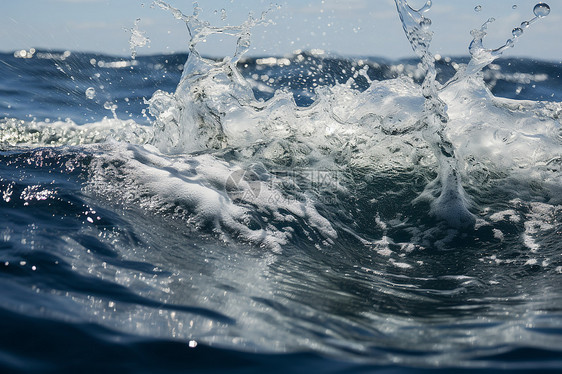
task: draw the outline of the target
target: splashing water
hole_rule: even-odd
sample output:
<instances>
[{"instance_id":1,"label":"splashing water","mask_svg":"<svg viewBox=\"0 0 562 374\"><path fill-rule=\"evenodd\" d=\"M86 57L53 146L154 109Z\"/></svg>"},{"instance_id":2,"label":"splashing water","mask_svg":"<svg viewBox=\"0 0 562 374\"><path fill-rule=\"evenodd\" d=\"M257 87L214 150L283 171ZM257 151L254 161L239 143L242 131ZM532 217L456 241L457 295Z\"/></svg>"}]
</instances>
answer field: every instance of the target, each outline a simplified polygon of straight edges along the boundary
<instances>
[{"instance_id":1,"label":"splashing water","mask_svg":"<svg viewBox=\"0 0 562 374\"><path fill-rule=\"evenodd\" d=\"M422 197L431 196L437 193L438 197L432 201L432 212L440 218L444 219L451 225L457 227L468 227L474 224L475 219L468 209L469 201L462 187L458 163L452 143L448 140L445 134L448 118L446 111L446 105L439 97L436 79L435 59L429 49L433 34L429 29L431 21L422 15L431 8L432 2L428 0L424 6L418 10L411 8L405 0L394 0L406 35L414 51L421 59L423 68L426 72L422 87L422 91L425 98L424 109L424 116L420 121L420 125L423 129L424 136L431 145L439 163L438 177L429 185Z\"/></svg>"},{"instance_id":2,"label":"splashing water","mask_svg":"<svg viewBox=\"0 0 562 374\"><path fill-rule=\"evenodd\" d=\"M515 27L512 31L513 38L508 39L504 45L494 49L486 49L483 45L483 40L487 34L486 30L489 24L495 21L495 18L490 18L483 24L479 30L472 30L473 39L469 47L469 52L471 56L471 59L465 73L464 74L469 75L477 73L484 67L488 65L501 56L505 50L513 47L519 38L529 26L541 18L546 17L550 12L550 7L544 3L538 3L533 10L535 17L527 21L523 21L519 27Z\"/></svg>"},{"instance_id":3,"label":"splashing water","mask_svg":"<svg viewBox=\"0 0 562 374\"><path fill-rule=\"evenodd\" d=\"M189 16L159 0L153 4L172 13L174 17L185 22L190 36L189 47L190 54L184 68L181 80L174 94L161 91L155 93L149 103L149 111L155 117L153 144L163 153L178 154L220 149L258 147L251 152L258 156L270 155L270 148L295 148L294 144L282 146L278 139L287 139L295 136L307 149L298 162L309 167L313 166L316 158L325 158L326 154L319 156L318 152L327 141L327 136L311 136L319 125L310 119L338 110L334 100L334 95L346 96L339 87L318 90L317 104L306 111L297 108L290 94L278 90L268 102L256 100L251 85L239 72L237 64L250 47L251 28L266 25L266 10L258 20L250 16L242 25L217 27L199 19L200 8L195 2L193 14ZM502 54L506 46L491 51L475 47L482 44L488 22L484 24L469 48L472 56L467 68L461 71L443 87L436 81L435 58L429 50L433 34L430 29L431 20L423 15L433 6L430 0L419 10L414 9L404 0L396 0L395 3L406 35L415 53L420 57L425 77L421 86L421 92L424 98L422 115L408 131L420 131L433 153L438 165L437 177L427 185L424 191L414 202L428 201L431 205L431 214L457 228L468 228L474 226L477 218L470 212L471 200L464 190L460 173L459 161L453 144L447 135L449 121L446 103L439 97L439 92L452 83L465 79ZM237 38L236 50L233 56L217 61L206 59L199 54L197 46L214 34L226 34ZM336 133L338 139L344 140L349 137L350 129L358 124L350 121L355 117L349 114L359 110L346 102L344 115L333 113L337 126L327 125L332 136ZM328 109L327 104L337 109ZM249 160L257 161L253 155ZM492 58L482 58L483 54ZM542 5L537 12L541 13Z\"/></svg>"},{"instance_id":4,"label":"splashing water","mask_svg":"<svg viewBox=\"0 0 562 374\"><path fill-rule=\"evenodd\" d=\"M428 187L420 199L439 191L439 197L432 202L433 213L453 226L460 227L467 227L475 224L475 217L469 211L470 201L462 187L458 162L453 145L444 135L448 120L445 103L439 98L438 91L457 81L465 79L476 73L502 55L506 49L513 47L518 38L524 33L523 29L528 27L537 20L548 15L551 9L547 4L541 3L537 4L533 10L535 17L512 30L513 39L508 39L504 45L498 48L490 50L483 47L483 42L488 24L496 20L492 18L485 22L480 29L472 31L473 40L469 47L471 59L466 69L459 72L441 88L436 81L435 60L429 49L433 34L429 29L431 21L422 15L432 7L432 1L428 0L422 8L416 10L409 6L406 0L395 0L405 33L413 49L421 59L423 67L426 73L422 86L422 91L426 100L424 109L425 117L422 125L427 126L424 132L425 137L432 146L439 162L439 175ZM478 13L482 8L479 4L475 9Z\"/></svg>"},{"instance_id":5,"label":"splashing water","mask_svg":"<svg viewBox=\"0 0 562 374\"><path fill-rule=\"evenodd\" d=\"M365 69L360 69L346 82L316 89L316 102L308 108L297 107L293 94L284 89L272 90L272 97L265 101L255 97L255 82L242 76L237 65L249 48L252 28L269 24L266 11L257 19L250 16L242 25L217 27L199 18L200 9L196 2L192 16L188 15L162 1L154 1L155 5L172 13L174 17L185 22L189 33L189 55L184 67L181 79L174 93L156 91L148 102L153 128L150 132L152 150L169 155L181 155L202 152L217 152L218 159L226 157L220 152L234 152L236 164L245 166L265 163L268 168L293 167L334 169L360 167L387 172L397 168L420 168L433 162L437 164L437 175L432 175L423 192L410 200L417 204L430 203L430 213L455 228L470 227L476 222L471 199L464 189L461 176L463 157L459 156L450 121L447 104L440 96L450 95L453 82L459 86L479 69L470 68L479 64L476 38L470 46L473 55L468 68L459 69L456 76L442 86L436 80L435 59L429 50L432 38L431 20L423 15L431 9L431 0L418 10L411 8L406 1L396 0L396 5L407 37L422 62L420 76L424 76L421 89L404 77L383 83L369 78ZM209 37L216 34L233 36L238 40L234 54L217 61L201 57L197 47ZM319 217L320 213L314 210L314 200L305 195L298 197L305 202L303 210L316 223L311 223L328 241L336 236L333 228ZM363 93L350 88L366 75L369 86ZM415 154L413 166L409 157L398 158L391 155L398 149ZM103 104L117 122L117 105L110 100ZM231 230L240 231L241 226L226 218L217 220L219 226L231 224ZM272 173L255 172L259 181L278 180ZM537 16L546 14L547 4L537 4ZM253 232L244 231L245 238L257 238L261 231ZM283 209L281 201L276 205L260 201L274 210ZM239 220L248 212L243 209L231 214ZM268 232L276 238L265 242L281 243L279 234ZM352 185L354 180L342 178L343 185ZM481 46L487 22L482 28L479 42ZM138 139L145 139L149 131L141 131ZM115 139L127 138L118 130ZM417 106L423 106L423 113L417 113ZM258 203L242 199L246 205ZM88 88L86 95L93 95ZM14 131L20 137L22 131Z\"/></svg>"},{"instance_id":6,"label":"splashing water","mask_svg":"<svg viewBox=\"0 0 562 374\"><path fill-rule=\"evenodd\" d=\"M131 35L129 41L129 46L131 51L131 55L132 59L135 59L137 54L137 48L144 47L150 43L150 38L146 37L145 33L139 29L139 24L141 20L140 18L137 18L132 29L130 29Z\"/></svg>"},{"instance_id":7,"label":"splashing water","mask_svg":"<svg viewBox=\"0 0 562 374\"><path fill-rule=\"evenodd\" d=\"M0 193L4 263L2 281L13 289L0 305L21 315L47 319L38 306L49 305L66 320L106 328L127 345L131 335L167 339L162 351L176 338L184 362L186 347L227 349L233 360L249 351L260 353L313 352L355 362L422 367L519 368L520 361L506 363L505 354L521 353L521 347L545 353L544 367L559 359L560 328L560 225L562 210L561 103L494 97L482 77L529 87L534 83L544 89L561 67L525 61L536 72L523 74L520 61L502 61L481 72L477 40L472 46L474 56L446 64L431 55L430 0L420 10L395 0L405 33L421 63L333 58L314 51L279 57L245 58L254 28L268 25L266 18L250 18L241 25L217 27L201 20L198 5L189 16L159 0L154 4L187 23L190 56L140 56L134 61L92 55L59 57L38 51L17 54L19 66L47 66L55 57L59 70L75 64L90 70L76 81L75 96L107 117L98 122L78 126L70 121L29 121L12 118L1 120ZM138 96L146 98L152 127L121 119L126 101L107 94L108 89L135 88L133 81L150 82ZM236 52L217 61L202 57L198 48L212 35L229 35L237 40ZM155 92L154 85L173 68L175 74L169 85ZM94 79L100 70L113 76L106 88ZM512 30L514 40L523 36L533 19ZM534 13L539 18L548 13L542 2ZM133 79L117 87L125 70ZM27 344L15 363L30 354ZM136 338L132 350L139 359Z\"/></svg>"},{"instance_id":8,"label":"splashing water","mask_svg":"<svg viewBox=\"0 0 562 374\"><path fill-rule=\"evenodd\" d=\"M196 1L194 4L194 10L191 16L185 15L178 9L171 6L161 0L156 0L153 3L163 9L170 11L176 19L181 20L185 22L189 33L190 41L188 46L190 54L195 54L198 60L207 61L201 57L196 47L198 43L203 42L208 36L216 34L221 34L234 36L238 38L235 55L231 58L227 58L231 64L236 64L239 60L248 50L250 46L251 29L257 26L269 24L271 21L266 18L269 10L262 12L261 17L256 20L251 14L246 21L239 26L233 26L229 25L222 27L213 26L208 22L203 21L198 18L201 9ZM226 19L226 12L221 12L223 19Z\"/></svg>"},{"instance_id":9,"label":"splashing water","mask_svg":"<svg viewBox=\"0 0 562 374\"><path fill-rule=\"evenodd\" d=\"M163 9L171 11L175 18L185 21L190 37L189 54L180 83L174 95L170 95L164 92L157 92L150 101L150 111L157 119L155 123L156 134L154 144L161 150L167 152L190 152L210 148L223 148L226 144L226 137L224 133L222 119L226 110L232 105L241 106L255 101L251 88L235 66L250 47L250 31L253 27L269 24L266 20L267 11L262 13L260 18L256 19L251 16L240 26L232 26L216 27L200 20L198 16L200 9L196 2L192 16L186 16L179 10L161 1L153 2ZM218 62L201 57L196 47L209 36L216 34L226 34L237 38L236 50L233 57L225 57L222 61ZM210 98L219 91L224 93L212 101L206 101L202 107L196 104L208 93L199 91L213 86L206 83L213 81L218 85L212 89L218 91L208 92ZM183 108L180 112L175 108Z\"/></svg>"}]
</instances>

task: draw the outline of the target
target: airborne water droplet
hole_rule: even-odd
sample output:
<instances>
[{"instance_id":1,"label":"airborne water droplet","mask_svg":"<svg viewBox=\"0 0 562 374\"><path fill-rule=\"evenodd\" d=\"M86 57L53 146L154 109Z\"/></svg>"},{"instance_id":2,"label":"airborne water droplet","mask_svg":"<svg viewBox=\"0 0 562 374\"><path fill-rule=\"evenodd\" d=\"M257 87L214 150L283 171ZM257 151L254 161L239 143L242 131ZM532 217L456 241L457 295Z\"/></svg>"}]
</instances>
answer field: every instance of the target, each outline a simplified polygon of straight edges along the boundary
<instances>
[{"instance_id":1,"label":"airborne water droplet","mask_svg":"<svg viewBox=\"0 0 562 374\"><path fill-rule=\"evenodd\" d=\"M108 101L104 103L104 109L114 111L117 107L118 106L110 101Z\"/></svg>"},{"instance_id":2,"label":"airborne water droplet","mask_svg":"<svg viewBox=\"0 0 562 374\"><path fill-rule=\"evenodd\" d=\"M139 18L137 18L134 23L134 27L129 30L131 33L129 40L129 46L131 51L131 55L132 59L135 59L137 54L137 47L144 47L151 42L149 38L145 36L145 32L141 31L139 28L139 22L142 20Z\"/></svg>"},{"instance_id":3,"label":"airborne water droplet","mask_svg":"<svg viewBox=\"0 0 562 374\"><path fill-rule=\"evenodd\" d=\"M518 27L517 27L512 30L512 35L516 38L522 35L523 33L523 29Z\"/></svg>"},{"instance_id":4,"label":"airborne water droplet","mask_svg":"<svg viewBox=\"0 0 562 374\"><path fill-rule=\"evenodd\" d=\"M514 10L518 8L518 6L517 5L513 5L512 8L513 10L514 8Z\"/></svg>"},{"instance_id":5,"label":"airborne water droplet","mask_svg":"<svg viewBox=\"0 0 562 374\"><path fill-rule=\"evenodd\" d=\"M530 25L531 24L527 21L523 21L521 24L521 28L528 28Z\"/></svg>"},{"instance_id":6,"label":"airborne water droplet","mask_svg":"<svg viewBox=\"0 0 562 374\"><path fill-rule=\"evenodd\" d=\"M91 100L94 99L94 98L96 94L95 88L91 87L90 87L86 89L85 94L87 98Z\"/></svg>"},{"instance_id":7,"label":"airborne water droplet","mask_svg":"<svg viewBox=\"0 0 562 374\"><path fill-rule=\"evenodd\" d=\"M550 6L545 3L540 3L536 4L533 10L534 14L538 17L545 17L549 15L550 11Z\"/></svg>"},{"instance_id":8,"label":"airborne water droplet","mask_svg":"<svg viewBox=\"0 0 562 374\"><path fill-rule=\"evenodd\" d=\"M420 25L423 27L428 28L430 27L432 23L431 19L423 17L422 18L420 22Z\"/></svg>"},{"instance_id":9,"label":"airborne water droplet","mask_svg":"<svg viewBox=\"0 0 562 374\"><path fill-rule=\"evenodd\" d=\"M477 5L474 9L476 12L480 12L482 10L482 6L481 5Z\"/></svg>"}]
</instances>

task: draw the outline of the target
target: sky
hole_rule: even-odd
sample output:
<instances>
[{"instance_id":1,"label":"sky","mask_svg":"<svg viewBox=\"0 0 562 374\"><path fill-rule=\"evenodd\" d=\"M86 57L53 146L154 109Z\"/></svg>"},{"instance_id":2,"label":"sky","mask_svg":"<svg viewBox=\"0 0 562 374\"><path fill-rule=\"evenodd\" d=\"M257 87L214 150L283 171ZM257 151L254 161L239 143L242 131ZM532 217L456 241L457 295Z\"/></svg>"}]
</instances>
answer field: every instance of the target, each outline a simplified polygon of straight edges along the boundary
<instances>
[{"instance_id":1,"label":"sky","mask_svg":"<svg viewBox=\"0 0 562 374\"><path fill-rule=\"evenodd\" d=\"M7 52L29 48L95 52L130 57L129 38L136 19L140 19L137 27L151 40L148 45L137 50L139 55L182 52L187 51L188 34L184 23L175 19L170 13L152 5L152 0L7 0L0 3L0 51ZM393 0L279 0L267 17L274 22L270 25L256 27L252 32L252 45L249 55L282 56L299 49L321 49L344 56L379 56L389 58L398 58L414 56L403 32ZM500 47L511 34L511 30L522 22L533 17L532 9L538 0L433 0L433 6L425 16L432 19L432 29L435 34L431 49L433 53L448 56L467 55L471 29L477 28L490 17L497 19L489 28L489 33L484 45L489 48ZM562 0L548 0L552 13L531 26L518 41L517 46L504 54L509 57L522 56L562 62ZM203 11L200 16L214 25L239 24L245 20L250 12L257 16L270 7L273 0L198 0ZM201 47L203 54L217 57L232 54L236 41L214 37ZM191 15L194 3L190 0L169 0L168 3ZM421 7L426 0L409 0L412 7ZM483 8L478 13L474 9L478 4Z\"/></svg>"}]
</instances>

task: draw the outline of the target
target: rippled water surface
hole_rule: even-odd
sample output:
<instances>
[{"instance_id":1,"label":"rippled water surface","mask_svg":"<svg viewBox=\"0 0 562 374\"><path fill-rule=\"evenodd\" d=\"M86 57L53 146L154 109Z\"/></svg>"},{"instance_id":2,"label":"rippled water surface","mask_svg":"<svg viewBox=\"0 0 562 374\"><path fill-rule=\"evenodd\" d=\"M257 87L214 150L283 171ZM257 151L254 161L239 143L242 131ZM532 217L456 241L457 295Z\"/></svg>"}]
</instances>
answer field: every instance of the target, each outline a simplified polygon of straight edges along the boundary
<instances>
[{"instance_id":1,"label":"rippled water surface","mask_svg":"<svg viewBox=\"0 0 562 374\"><path fill-rule=\"evenodd\" d=\"M562 135L560 124L562 88L560 64L526 59L495 59L479 72L477 57L435 60L436 79L429 88L426 71L417 59L398 61L336 57L315 50L282 57L246 58L242 54L221 61L200 58L194 44L189 55L138 56L134 59L72 52L26 51L0 55L0 304L0 368L8 372L115 371L150 372L372 372L422 372L436 369L552 371L562 368L562 225ZM227 31L238 36L261 20ZM219 32L197 24L192 33ZM198 19L176 14L190 25Z\"/></svg>"}]
</instances>

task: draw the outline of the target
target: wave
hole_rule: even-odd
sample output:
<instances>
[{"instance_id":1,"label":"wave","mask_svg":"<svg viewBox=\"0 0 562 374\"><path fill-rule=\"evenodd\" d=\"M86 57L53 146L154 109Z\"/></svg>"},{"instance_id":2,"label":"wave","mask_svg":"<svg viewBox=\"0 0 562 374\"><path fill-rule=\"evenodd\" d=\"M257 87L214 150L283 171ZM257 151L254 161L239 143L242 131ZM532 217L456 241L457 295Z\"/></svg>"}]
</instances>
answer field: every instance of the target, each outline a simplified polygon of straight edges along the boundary
<instances>
[{"instance_id":1,"label":"wave","mask_svg":"<svg viewBox=\"0 0 562 374\"><path fill-rule=\"evenodd\" d=\"M267 18L250 18L240 26L217 28L199 19L197 9L190 17L162 2L156 3L187 23L192 37L185 65L178 69L178 55L123 59L92 55L21 53L5 59L22 58L31 66L53 60L62 71L80 70L74 101L105 108L88 119L76 113L67 118L18 118L18 108L6 108L0 132L2 171L0 188L10 225L3 233L5 242L17 249L37 234L34 252L7 259L4 265L24 278L36 270L27 265L37 263L66 280L48 296L49 281L33 290L47 304L70 298L69 305L52 318L84 323L93 322L127 333L191 341L196 338L209 345L262 352L298 352L306 350L386 363L479 366L474 357L494 357L522 341L537 349L548 350L557 339L533 339L553 327L540 318L547 306L559 311L560 296L556 288L562 268L559 253L562 146L560 86L555 79L555 97L548 95L552 76L560 71L559 65L543 63L534 73L523 72L531 63L494 60L508 45L487 51L482 45L486 23L475 35L469 59L438 59L429 53L431 35L424 8L416 10L397 0L404 28L423 64L377 60L332 58L314 50L283 57L244 58L252 28ZM140 77L147 71L179 78L177 87L130 92L115 89L119 100L106 100L104 90L91 82L92 68L108 70L107 82L118 84L114 74L124 68ZM240 37L236 55L219 60L201 57L196 45L215 32ZM119 119L129 94L148 108L140 118ZM19 306L6 302L3 307L33 316L43 313L27 300ZM40 232L20 228L36 214L47 217ZM10 294L17 295L22 288L15 279L9 281ZM503 97L495 96L491 89L505 89ZM530 95L534 100L515 99Z\"/></svg>"}]
</instances>

